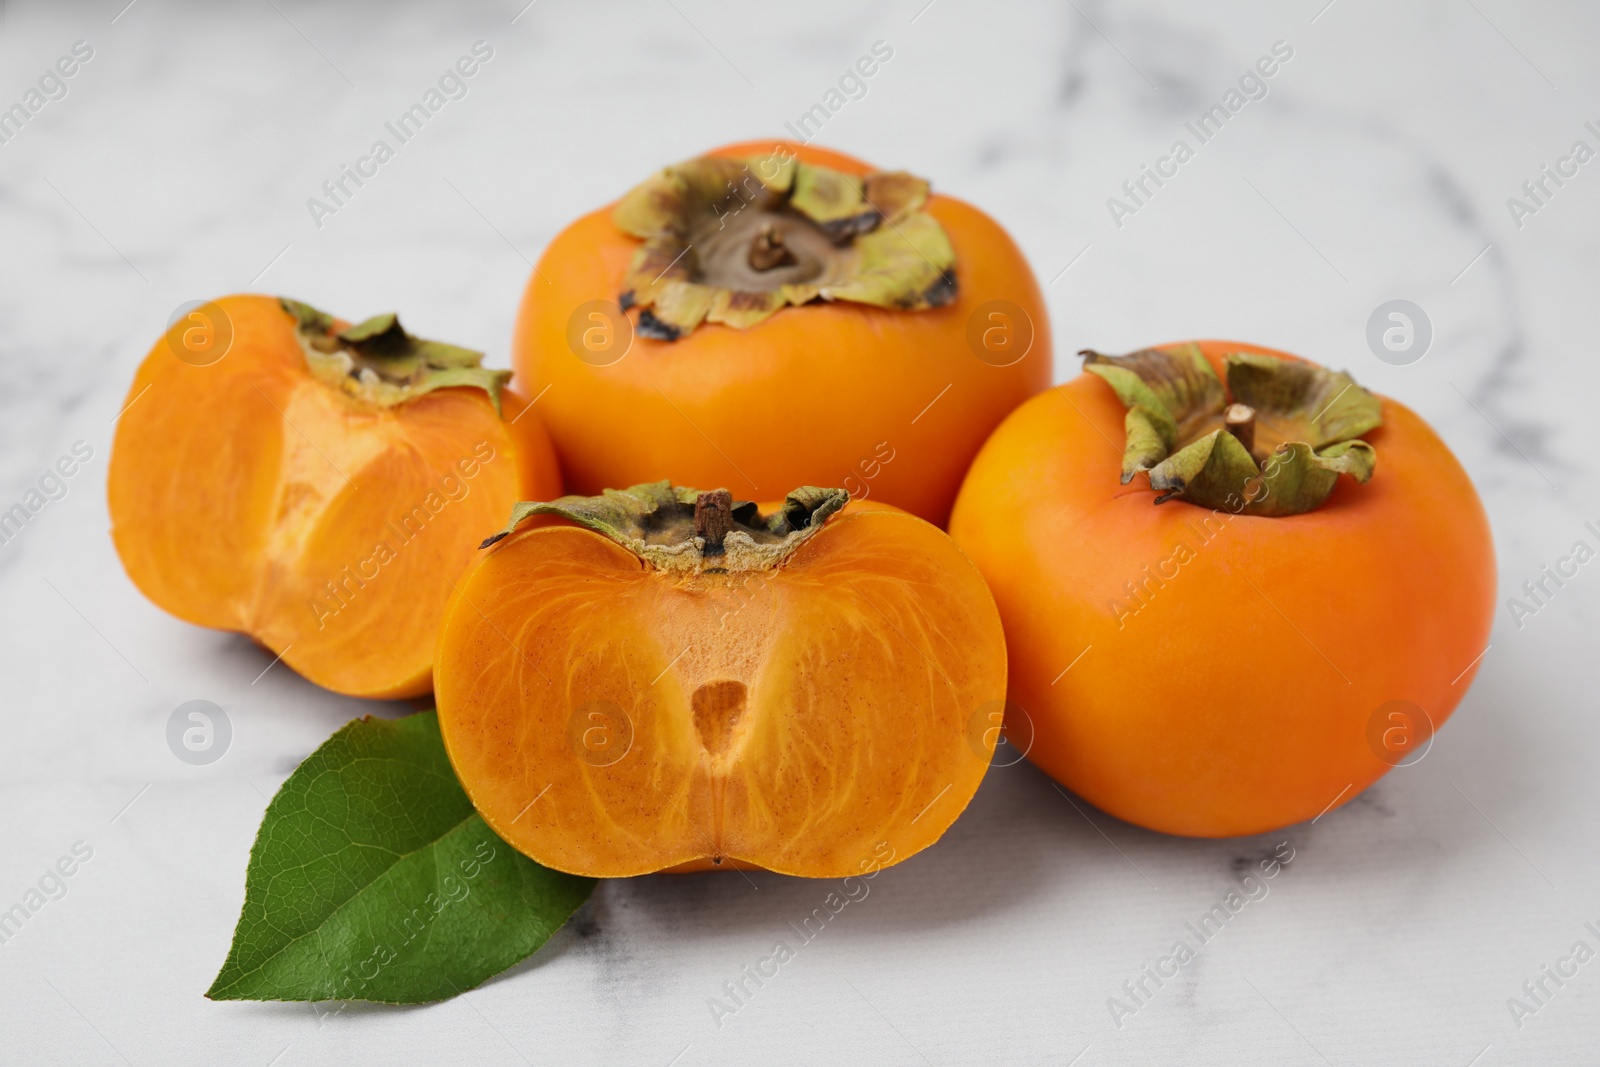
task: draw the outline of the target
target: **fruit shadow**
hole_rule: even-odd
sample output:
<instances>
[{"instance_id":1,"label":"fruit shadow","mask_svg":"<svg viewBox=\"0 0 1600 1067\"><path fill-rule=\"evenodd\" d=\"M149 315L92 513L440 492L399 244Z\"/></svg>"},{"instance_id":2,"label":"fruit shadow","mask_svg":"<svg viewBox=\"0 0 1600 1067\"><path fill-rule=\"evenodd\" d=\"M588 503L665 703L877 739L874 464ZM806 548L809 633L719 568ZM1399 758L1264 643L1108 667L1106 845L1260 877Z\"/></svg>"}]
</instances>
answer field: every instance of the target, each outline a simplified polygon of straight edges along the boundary
<instances>
[{"instance_id":1,"label":"fruit shadow","mask_svg":"<svg viewBox=\"0 0 1600 1067\"><path fill-rule=\"evenodd\" d=\"M1120 820L1058 785L1027 761L992 768L965 813L935 845L878 873L864 888L858 879L803 879L762 872L710 872L602 881L592 898L536 959L513 969L508 975L560 954L594 955L601 966L647 963L640 958L667 944L747 943L754 937L804 935L806 922L830 898L854 933L891 945L891 936L990 927L995 918L1030 909L1042 897L1071 900L1077 884L1089 896L1099 896L1108 869L1117 868L1135 893L1157 899L1171 885L1218 893L1246 874L1311 847L1321 867L1346 868L1354 876L1366 868L1371 847L1384 847L1396 866L1433 862L1418 853L1418 838L1433 834L1433 822L1422 809L1438 805L1442 792L1452 794L1443 760L1425 770L1400 768L1316 819L1265 833L1220 839L1189 838L1160 833ZM1473 742L1458 736L1456 756L1472 761ZM1474 702L1483 712L1495 698L1485 691ZM1413 819L1396 819L1397 809L1413 809ZM1352 835L1366 844L1352 850Z\"/></svg>"},{"instance_id":2,"label":"fruit shadow","mask_svg":"<svg viewBox=\"0 0 1600 1067\"><path fill-rule=\"evenodd\" d=\"M549 955L570 952L610 955L622 945L703 944L724 940L738 943L800 927L820 909L833 909L860 933L896 934L965 927L1016 909L1042 893L1059 893L1091 839L1103 846L1094 830L1072 811L1047 778L1026 763L993 767L965 812L934 845L867 878L802 878L757 871L661 874L602 882L591 899L545 949Z\"/></svg>"},{"instance_id":3,"label":"fruit shadow","mask_svg":"<svg viewBox=\"0 0 1600 1067\"><path fill-rule=\"evenodd\" d=\"M275 653L244 634L215 634L215 643L207 652L220 678L232 679L231 684L214 686L217 701L230 713L259 723L251 754L265 759L267 768L280 779L286 777L327 738L352 720L369 716L382 719L396 719L435 707L432 695L400 699L370 699L340 694L324 688L299 675Z\"/></svg>"}]
</instances>

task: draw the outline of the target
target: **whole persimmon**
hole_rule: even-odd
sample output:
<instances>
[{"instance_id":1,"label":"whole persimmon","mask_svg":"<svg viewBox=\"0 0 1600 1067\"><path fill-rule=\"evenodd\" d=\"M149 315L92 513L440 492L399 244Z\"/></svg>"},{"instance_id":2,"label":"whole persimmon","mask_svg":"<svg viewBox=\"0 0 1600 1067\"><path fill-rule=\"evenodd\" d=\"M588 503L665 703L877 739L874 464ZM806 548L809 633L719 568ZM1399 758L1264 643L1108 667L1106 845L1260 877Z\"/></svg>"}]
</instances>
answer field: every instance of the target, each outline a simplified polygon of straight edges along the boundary
<instances>
[{"instance_id":1,"label":"whole persimmon","mask_svg":"<svg viewBox=\"0 0 1600 1067\"><path fill-rule=\"evenodd\" d=\"M472 561L483 528L499 520L518 499L561 491L553 447L523 399L503 386L509 372L481 368L481 353L408 335L391 313L353 325L295 301L241 294L201 305L176 322L140 366L115 432L108 487L113 540L131 581L159 607L193 624L248 634L312 682L347 695L388 698L414 696L430 690L436 633L454 580Z\"/></svg>"},{"instance_id":2,"label":"whole persimmon","mask_svg":"<svg viewBox=\"0 0 1600 1067\"><path fill-rule=\"evenodd\" d=\"M986 771L998 731L1006 673L1004 639L992 598L977 570L943 531L879 502L851 503L845 489L801 488L769 508L663 482L519 506L477 566L460 582L442 629L435 685L441 731L456 772L482 817L507 842L545 866L590 876L619 877L664 870L751 867L810 877L842 877L894 863L932 844L965 808Z\"/></svg>"},{"instance_id":3,"label":"whole persimmon","mask_svg":"<svg viewBox=\"0 0 1600 1067\"><path fill-rule=\"evenodd\" d=\"M1018 248L994 220L961 200L931 193L925 181L818 148L780 141L735 144L659 172L612 205L582 217L553 239L528 282L516 326L513 357L520 385L537 397L572 491L586 493L665 478L768 496L798 484L839 484L856 499L880 499L942 526L964 472L985 437L1014 406L1048 385L1053 370L1048 320L1039 287Z\"/></svg>"},{"instance_id":4,"label":"whole persimmon","mask_svg":"<svg viewBox=\"0 0 1600 1067\"><path fill-rule=\"evenodd\" d=\"M1393 766L1419 757L1464 694L1488 641L1495 584L1493 546L1484 510L1467 475L1440 438L1405 405L1364 391L1348 376L1279 352L1229 341L1166 345L1115 358L1085 352L1087 373L1019 407L990 438L966 478L950 530L988 578L1004 621L1011 660L1006 732L1048 774L1114 816L1152 829L1202 838L1251 834L1314 818L1354 797Z\"/></svg>"}]
</instances>

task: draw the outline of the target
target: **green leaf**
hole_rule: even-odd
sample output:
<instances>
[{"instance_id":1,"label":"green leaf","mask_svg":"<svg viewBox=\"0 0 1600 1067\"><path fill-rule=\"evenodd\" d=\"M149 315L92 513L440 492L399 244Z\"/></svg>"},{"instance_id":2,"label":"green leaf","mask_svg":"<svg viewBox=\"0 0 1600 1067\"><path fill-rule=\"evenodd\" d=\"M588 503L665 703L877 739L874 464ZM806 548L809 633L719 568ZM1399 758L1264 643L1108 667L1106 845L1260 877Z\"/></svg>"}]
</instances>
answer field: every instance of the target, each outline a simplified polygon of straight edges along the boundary
<instances>
[{"instance_id":1,"label":"green leaf","mask_svg":"<svg viewBox=\"0 0 1600 1067\"><path fill-rule=\"evenodd\" d=\"M354 999L401 1003L431 1002L468 990L538 950L590 894L595 881L543 868L502 841L481 820L456 778L442 743L434 711L391 721L363 717L344 726L300 765L271 800L251 852L244 904L227 959L207 995L212 999L316 1001Z\"/></svg>"}]
</instances>

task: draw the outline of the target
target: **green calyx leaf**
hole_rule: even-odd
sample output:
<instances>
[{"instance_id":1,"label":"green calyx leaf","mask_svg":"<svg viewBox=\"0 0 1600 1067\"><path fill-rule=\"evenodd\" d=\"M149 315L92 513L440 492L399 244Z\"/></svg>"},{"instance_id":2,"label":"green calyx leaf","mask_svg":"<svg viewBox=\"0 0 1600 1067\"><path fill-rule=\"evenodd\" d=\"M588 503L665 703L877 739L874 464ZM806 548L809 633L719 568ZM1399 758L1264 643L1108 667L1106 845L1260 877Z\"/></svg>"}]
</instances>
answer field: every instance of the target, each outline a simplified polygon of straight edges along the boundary
<instances>
[{"instance_id":1,"label":"green calyx leaf","mask_svg":"<svg viewBox=\"0 0 1600 1067\"><path fill-rule=\"evenodd\" d=\"M1178 447L1179 442L1193 435L1196 426L1224 405L1224 387L1197 347L1190 345L1172 353L1151 348L1120 357L1109 357L1084 349L1085 370L1107 381L1128 410L1125 420L1127 434L1121 483L1129 483L1137 472L1151 469Z\"/></svg>"},{"instance_id":2,"label":"green calyx leaf","mask_svg":"<svg viewBox=\"0 0 1600 1067\"><path fill-rule=\"evenodd\" d=\"M675 340L707 321L746 329L786 307L818 300L842 300L907 311L948 305L956 297L955 251L941 225L923 209L929 196L928 183L903 172L879 172L860 177L796 160L792 154L780 152L752 159L699 158L664 169L625 195L613 212L617 227L642 240L622 283L622 306L642 306L639 332L658 339Z\"/></svg>"},{"instance_id":3,"label":"green calyx leaf","mask_svg":"<svg viewBox=\"0 0 1600 1067\"><path fill-rule=\"evenodd\" d=\"M458 783L443 746L434 711L392 721L366 718L345 725L300 765L270 802L251 852L243 909L226 961L206 996L216 1000L362 1000L412 1004L440 1000L472 988L538 950L587 898L595 881L543 868L504 843L483 821Z\"/></svg>"},{"instance_id":4,"label":"green calyx leaf","mask_svg":"<svg viewBox=\"0 0 1600 1067\"><path fill-rule=\"evenodd\" d=\"M1147 471L1158 504L1176 498L1200 506L1259 516L1286 516L1308 512L1323 504L1343 473L1363 483L1371 478L1377 457L1372 445L1359 437L1382 424L1381 401L1356 384L1349 375L1311 364L1251 353L1228 354L1226 388L1196 345L1186 345L1110 357L1085 350L1085 370L1105 379L1128 409L1121 481L1126 485L1139 471Z\"/></svg>"},{"instance_id":5,"label":"green calyx leaf","mask_svg":"<svg viewBox=\"0 0 1600 1067\"><path fill-rule=\"evenodd\" d=\"M725 490L706 492L661 481L618 490L608 489L598 496L565 496L549 502L516 503L507 526L481 544L486 549L510 535L527 519L536 515L556 515L612 539L658 569L676 571L736 571L776 567L851 499L847 490L805 486L790 492L779 509L763 517L754 502L733 500Z\"/></svg>"},{"instance_id":6,"label":"green calyx leaf","mask_svg":"<svg viewBox=\"0 0 1600 1067\"><path fill-rule=\"evenodd\" d=\"M1380 400L1357 385L1349 375L1312 364L1293 362L1259 354L1237 353L1227 357L1228 384L1235 401L1255 407L1269 431L1282 440L1304 441L1316 449L1357 437L1383 424Z\"/></svg>"},{"instance_id":7,"label":"green calyx leaf","mask_svg":"<svg viewBox=\"0 0 1600 1067\"><path fill-rule=\"evenodd\" d=\"M462 386L483 389L499 414L502 390L513 372L482 367L483 352L414 337L403 329L395 313L381 314L338 331L333 317L302 302L280 297L280 304L295 320L308 367L322 382L375 406L394 407L436 389Z\"/></svg>"}]
</instances>

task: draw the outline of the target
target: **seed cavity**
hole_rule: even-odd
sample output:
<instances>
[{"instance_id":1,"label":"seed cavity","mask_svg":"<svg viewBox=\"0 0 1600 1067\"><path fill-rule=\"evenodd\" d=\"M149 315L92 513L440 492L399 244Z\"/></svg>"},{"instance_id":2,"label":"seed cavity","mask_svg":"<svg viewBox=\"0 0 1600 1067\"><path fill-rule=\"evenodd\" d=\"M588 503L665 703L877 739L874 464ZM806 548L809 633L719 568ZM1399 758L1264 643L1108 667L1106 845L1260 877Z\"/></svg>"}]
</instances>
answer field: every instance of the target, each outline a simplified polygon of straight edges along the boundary
<instances>
[{"instance_id":1,"label":"seed cavity","mask_svg":"<svg viewBox=\"0 0 1600 1067\"><path fill-rule=\"evenodd\" d=\"M746 707L748 692L744 683L732 680L718 680L702 684L692 693L691 701L696 731L705 750L713 756L721 755L730 745L737 725Z\"/></svg>"}]
</instances>

